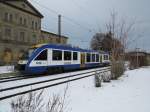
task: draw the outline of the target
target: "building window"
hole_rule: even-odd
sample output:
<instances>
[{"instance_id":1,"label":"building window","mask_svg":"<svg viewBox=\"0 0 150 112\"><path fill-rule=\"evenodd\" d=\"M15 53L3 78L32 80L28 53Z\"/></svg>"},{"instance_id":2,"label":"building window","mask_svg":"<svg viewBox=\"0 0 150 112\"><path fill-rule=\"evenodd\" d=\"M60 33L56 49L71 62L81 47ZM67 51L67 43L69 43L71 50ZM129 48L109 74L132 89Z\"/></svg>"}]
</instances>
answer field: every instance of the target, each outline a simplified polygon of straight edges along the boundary
<instances>
[{"instance_id":1,"label":"building window","mask_svg":"<svg viewBox=\"0 0 150 112\"><path fill-rule=\"evenodd\" d=\"M32 41L34 43L36 43L37 39L36 41L36 34L33 34Z\"/></svg>"},{"instance_id":2,"label":"building window","mask_svg":"<svg viewBox=\"0 0 150 112\"><path fill-rule=\"evenodd\" d=\"M27 26L27 21L28 20L24 19L24 26Z\"/></svg>"},{"instance_id":3,"label":"building window","mask_svg":"<svg viewBox=\"0 0 150 112\"><path fill-rule=\"evenodd\" d=\"M53 50L52 53L52 59L55 60L62 60L62 51L58 50Z\"/></svg>"},{"instance_id":4,"label":"building window","mask_svg":"<svg viewBox=\"0 0 150 112\"><path fill-rule=\"evenodd\" d=\"M69 51L64 51L64 60L71 60L71 52Z\"/></svg>"},{"instance_id":5,"label":"building window","mask_svg":"<svg viewBox=\"0 0 150 112\"><path fill-rule=\"evenodd\" d=\"M5 13L4 18L4 20L8 22L12 22L13 20L13 15L9 13Z\"/></svg>"},{"instance_id":6,"label":"building window","mask_svg":"<svg viewBox=\"0 0 150 112\"><path fill-rule=\"evenodd\" d=\"M5 31L5 36L7 37L11 37L11 29L10 28L6 28Z\"/></svg>"},{"instance_id":7,"label":"building window","mask_svg":"<svg viewBox=\"0 0 150 112\"><path fill-rule=\"evenodd\" d=\"M11 16L9 18L10 20L8 21L13 22L13 15L12 14L8 15Z\"/></svg>"},{"instance_id":8,"label":"building window","mask_svg":"<svg viewBox=\"0 0 150 112\"><path fill-rule=\"evenodd\" d=\"M21 16L19 20L20 25L22 25L23 21L22 23L23 20Z\"/></svg>"},{"instance_id":9,"label":"building window","mask_svg":"<svg viewBox=\"0 0 150 112\"><path fill-rule=\"evenodd\" d=\"M36 21L35 23L35 27L36 31L38 29L38 25Z\"/></svg>"},{"instance_id":10,"label":"building window","mask_svg":"<svg viewBox=\"0 0 150 112\"><path fill-rule=\"evenodd\" d=\"M37 37L35 33L33 36L33 42L36 43L37 39Z\"/></svg>"},{"instance_id":11,"label":"building window","mask_svg":"<svg viewBox=\"0 0 150 112\"><path fill-rule=\"evenodd\" d=\"M20 25L27 26L27 19L25 18L20 17L19 22Z\"/></svg>"},{"instance_id":12,"label":"building window","mask_svg":"<svg viewBox=\"0 0 150 112\"><path fill-rule=\"evenodd\" d=\"M20 32L20 39L21 41L25 41L25 32Z\"/></svg>"},{"instance_id":13,"label":"building window","mask_svg":"<svg viewBox=\"0 0 150 112\"><path fill-rule=\"evenodd\" d=\"M32 25L31 28L34 29L34 21L32 21Z\"/></svg>"}]
</instances>

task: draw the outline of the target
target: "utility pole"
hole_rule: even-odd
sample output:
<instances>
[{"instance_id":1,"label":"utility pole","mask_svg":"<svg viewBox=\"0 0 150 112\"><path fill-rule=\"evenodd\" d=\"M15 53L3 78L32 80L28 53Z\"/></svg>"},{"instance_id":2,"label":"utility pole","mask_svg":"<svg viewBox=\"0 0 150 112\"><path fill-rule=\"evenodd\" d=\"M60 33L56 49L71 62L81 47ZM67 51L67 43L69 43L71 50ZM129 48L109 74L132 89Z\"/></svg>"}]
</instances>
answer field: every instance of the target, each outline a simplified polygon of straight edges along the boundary
<instances>
[{"instance_id":1,"label":"utility pole","mask_svg":"<svg viewBox=\"0 0 150 112\"><path fill-rule=\"evenodd\" d=\"M138 53L140 48L136 48L136 60L137 64L136 62L137 69L139 66L139 61L138 56L139 58Z\"/></svg>"},{"instance_id":2,"label":"utility pole","mask_svg":"<svg viewBox=\"0 0 150 112\"><path fill-rule=\"evenodd\" d=\"M59 13L58 18L58 30L59 42L61 45L61 15Z\"/></svg>"}]
</instances>

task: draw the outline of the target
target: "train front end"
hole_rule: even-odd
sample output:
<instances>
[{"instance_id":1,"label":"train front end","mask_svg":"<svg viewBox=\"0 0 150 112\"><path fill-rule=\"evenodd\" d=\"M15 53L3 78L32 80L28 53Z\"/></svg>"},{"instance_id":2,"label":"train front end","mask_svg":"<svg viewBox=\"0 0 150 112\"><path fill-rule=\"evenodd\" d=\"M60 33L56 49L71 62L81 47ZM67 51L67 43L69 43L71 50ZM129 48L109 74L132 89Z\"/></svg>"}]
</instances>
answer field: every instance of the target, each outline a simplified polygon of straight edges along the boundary
<instances>
[{"instance_id":1,"label":"train front end","mask_svg":"<svg viewBox=\"0 0 150 112\"><path fill-rule=\"evenodd\" d=\"M17 70L22 73L25 73L25 70L28 62L31 55L34 50L33 48L32 48L27 51L29 52L24 52L22 56L20 58L17 64Z\"/></svg>"}]
</instances>

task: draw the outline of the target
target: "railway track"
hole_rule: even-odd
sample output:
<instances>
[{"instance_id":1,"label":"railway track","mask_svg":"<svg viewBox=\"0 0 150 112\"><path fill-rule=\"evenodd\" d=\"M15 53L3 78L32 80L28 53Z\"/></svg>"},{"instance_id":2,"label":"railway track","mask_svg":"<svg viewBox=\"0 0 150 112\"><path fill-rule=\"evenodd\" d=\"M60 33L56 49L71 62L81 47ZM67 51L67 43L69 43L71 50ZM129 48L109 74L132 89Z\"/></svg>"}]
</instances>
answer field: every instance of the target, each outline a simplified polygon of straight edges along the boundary
<instances>
[{"instance_id":1,"label":"railway track","mask_svg":"<svg viewBox=\"0 0 150 112\"><path fill-rule=\"evenodd\" d=\"M7 86L5 87L0 89L0 101L6 99L16 96L24 94L35 91L46 88L51 87L62 84L69 82L70 82L84 78L92 76L97 72L101 73L110 71L110 67L106 67L104 68L99 68L92 70L85 70L80 73L76 72L70 73L65 73L60 75L56 75L51 77L49 75L49 79L48 77L39 81L38 80L34 80L26 81L29 83L23 84L23 83L21 84L17 83L18 81L16 83L17 85L13 84L15 85ZM10 82L6 82L2 84L9 85ZM27 80L29 79L24 79ZM32 85L32 90L31 88Z\"/></svg>"},{"instance_id":2,"label":"railway track","mask_svg":"<svg viewBox=\"0 0 150 112\"><path fill-rule=\"evenodd\" d=\"M35 76L26 76L20 75L22 76L14 76L2 78L0 78L0 83L2 83L12 81L21 80L31 78L35 78Z\"/></svg>"},{"instance_id":3,"label":"railway track","mask_svg":"<svg viewBox=\"0 0 150 112\"><path fill-rule=\"evenodd\" d=\"M48 76L50 75L45 75L47 74L40 76L42 75L33 76L35 75L30 75L26 74L28 75L23 75L19 73L16 73L16 76L12 76L0 78L0 83L8 82L13 81L21 80L35 78ZM64 72L67 73L72 73L70 72ZM57 74L51 74L54 75L59 75ZM60 73L58 74L62 74L64 73ZM104 68L105 68L105 67L104 66Z\"/></svg>"}]
</instances>

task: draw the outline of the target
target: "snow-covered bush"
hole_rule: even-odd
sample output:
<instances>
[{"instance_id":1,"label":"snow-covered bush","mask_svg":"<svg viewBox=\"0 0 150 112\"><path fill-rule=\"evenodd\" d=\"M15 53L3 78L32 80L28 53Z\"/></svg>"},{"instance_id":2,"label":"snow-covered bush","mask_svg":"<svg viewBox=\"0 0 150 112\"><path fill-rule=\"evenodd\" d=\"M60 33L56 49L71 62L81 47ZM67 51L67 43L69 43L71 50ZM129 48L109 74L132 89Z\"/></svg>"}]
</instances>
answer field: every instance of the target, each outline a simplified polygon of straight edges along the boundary
<instances>
[{"instance_id":1,"label":"snow-covered bush","mask_svg":"<svg viewBox=\"0 0 150 112\"><path fill-rule=\"evenodd\" d=\"M130 62L129 61L125 61L125 65L123 66L125 66L125 70L129 70L130 66Z\"/></svg>"},{"instance_id":2,"label":"snow-covered bush","mask_svg":"<svg viewBox=\"0 0 150 112\"><path fill-rule=\"evenodd\" d=\"M100 74L101 73L96 72L95 75L95 87L101 87L101 84L102 78Z\"/></svg>"},{"instance_id":3,"label":"snow-covered bush","mask_svg":"<svg viewBox=\"0 0 150 112\"><path fill-rule=\"evenodd\" d=\"M102 74L102 78L103 82L110 82L111 78L111 73L109 72L105 72Z\"/></svg>"}]
</instances>

